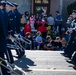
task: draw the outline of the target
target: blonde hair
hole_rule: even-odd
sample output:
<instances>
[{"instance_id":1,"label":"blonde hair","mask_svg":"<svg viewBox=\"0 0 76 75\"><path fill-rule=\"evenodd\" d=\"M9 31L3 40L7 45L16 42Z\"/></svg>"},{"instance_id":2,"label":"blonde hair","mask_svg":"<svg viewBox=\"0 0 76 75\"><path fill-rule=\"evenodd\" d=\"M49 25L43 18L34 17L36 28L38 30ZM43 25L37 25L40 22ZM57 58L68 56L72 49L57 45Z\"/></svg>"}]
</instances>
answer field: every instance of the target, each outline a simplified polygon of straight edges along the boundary
<instances>
[{"instance_id":1,"label":"blonde hair","mask_svg":"<svg viewBox=\"0 0 76 75\"><path fill-rule=\"evenodd\" d=\"M56 40L60 39L59 35L57 38L56 36Z\"/></svg>"},{"instance_id":2,"label":"blonde hair","mask_svg":"<svg viewBox=\"0 0 76 75\"><path fill-rule=\"evenodd\" d=\"M46 40L48 40L48 42L50 38L51 40L51 36L47 35L49 36L46 36Z\"/></svg>"}]
</instances>

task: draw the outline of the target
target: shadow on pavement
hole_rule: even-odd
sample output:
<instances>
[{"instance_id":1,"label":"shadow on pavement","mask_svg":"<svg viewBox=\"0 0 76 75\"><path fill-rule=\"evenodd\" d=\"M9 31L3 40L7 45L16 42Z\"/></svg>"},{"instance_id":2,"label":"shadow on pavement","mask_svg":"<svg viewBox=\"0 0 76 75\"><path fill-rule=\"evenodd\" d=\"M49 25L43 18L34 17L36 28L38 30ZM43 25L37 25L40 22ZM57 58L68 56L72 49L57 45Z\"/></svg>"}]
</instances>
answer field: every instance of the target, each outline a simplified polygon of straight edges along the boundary
<instances>
[{"instance_id":1,"label":"shadow on pavement","mask_svg":"<svg viewBox=\"0 0 76 75\"><path fill-rule=\"evenodd\" d=\"M65 59L67 63L71 64L67 67L71 67L75 70L76 70L76 66L74 62L70 59L69 60L68 55L67 57L65 53L61 53L61 55L62 55L67 59Z\"/></svg>"},{"instance_id":2,"label":"shadow on pavement","mask_svg":"<svg viewBox=\"0 0 76 75\"><path fill-rule=\"evenodd\" d=\"M30 59L28 58L24 55L24 56L20 58L16 61L15 62L16 65L21 68L25 71L28 72L33 70L29 70L29 66L37 66L33 64L35 63Z\"/></svg>"}]
</instances>

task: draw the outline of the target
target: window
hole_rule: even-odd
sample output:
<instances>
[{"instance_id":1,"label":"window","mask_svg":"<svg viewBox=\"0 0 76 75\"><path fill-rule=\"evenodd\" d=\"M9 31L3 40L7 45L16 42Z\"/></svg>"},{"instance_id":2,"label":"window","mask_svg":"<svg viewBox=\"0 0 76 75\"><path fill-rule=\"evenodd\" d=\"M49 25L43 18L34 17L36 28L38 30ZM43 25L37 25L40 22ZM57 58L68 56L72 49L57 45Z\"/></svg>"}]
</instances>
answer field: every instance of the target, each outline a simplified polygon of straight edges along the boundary
<instances>
[{"instance_id":1,"label":"window","mask_svg":"<svg viewBox=\"0 0 76 75\"><path fill-rule=\"evenodd\" d=\"M42 3L49 3L49 1L47 0L42 0Z\"/></svg>"},{"instance_id":2,"label":"window","mask_svg":"<svg viewBox=\"0 0 76 75\"><path fill-rule=\"evenodd\" d=\"M41 0L35 0L35 3L41 3Z\"/></svg>"},{"instance_id":3,"label":"window","mask_svg":"<svg viewBox=\"0 0 76 75\"><path fill-rule=\"evenodd\" d=\"M50 2L48 1L50 0L35 0L35 3L44 3L42 4L46 3L45 4Z\"/></svg>"}]
</instances>

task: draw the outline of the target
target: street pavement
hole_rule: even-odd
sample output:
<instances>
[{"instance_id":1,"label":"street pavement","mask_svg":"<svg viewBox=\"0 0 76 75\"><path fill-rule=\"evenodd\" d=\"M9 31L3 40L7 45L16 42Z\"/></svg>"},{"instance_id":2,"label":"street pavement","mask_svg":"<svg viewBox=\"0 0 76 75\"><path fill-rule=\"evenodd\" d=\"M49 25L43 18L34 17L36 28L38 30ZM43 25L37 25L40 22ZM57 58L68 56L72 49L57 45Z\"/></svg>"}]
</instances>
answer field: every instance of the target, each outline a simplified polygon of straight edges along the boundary
<instances>
[{"instance_id":1,"label":"street pavement","mask_svg":"<svg viewBox=\"0 0 76 75\"><path fill-rule=\"evenodd\" d=\"M23 70L27 73L24 75L76 75L76 70L72 68L74 67L74 65L67 62L65 61L69 58L67 58L62 55L63 51L51 51L37 50L26 50L25 53L25 55L19 59L15 58L16 54L14 50L13 52L12 50L15 62L15 64L19 67L23 69L21 70ZM22 75L22 73L18 71L16 71L20 74L18 75Z\"/></svg>"}]
</instances>

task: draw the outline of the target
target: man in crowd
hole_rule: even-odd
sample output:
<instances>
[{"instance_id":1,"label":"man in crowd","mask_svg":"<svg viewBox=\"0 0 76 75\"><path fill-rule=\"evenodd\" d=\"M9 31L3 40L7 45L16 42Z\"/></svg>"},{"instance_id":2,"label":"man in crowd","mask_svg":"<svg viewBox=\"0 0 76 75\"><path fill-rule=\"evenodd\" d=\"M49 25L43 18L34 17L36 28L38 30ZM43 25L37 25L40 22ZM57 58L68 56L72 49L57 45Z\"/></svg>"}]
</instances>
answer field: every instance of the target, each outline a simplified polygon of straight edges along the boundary
<instances>
[{"instance_id":1,"label":"man in crowd","mask_svg":"<svg viewBox=\"0 0 76 75\"><path fill-rule=\"evenodd\" d=\"M54 22L54 18L51 13L50 15L49 13L49 16L47 18L48 25L47 30L48 28L48 34L51 34L52 30L53 32Z\"/></svg>"},{"instance_id":2,"label":"man in crowd","mask_svg":"<svg viewBox=\"0 0 76 75\"><path fill-rule=\"evenodd\" d=\"M56 13L55 24L57 31L57 32L61 37L62 34L61 33L62 21L63 21L62 17L59 12L60 11L56 11Z\"/></svg>"}]
</instances>

